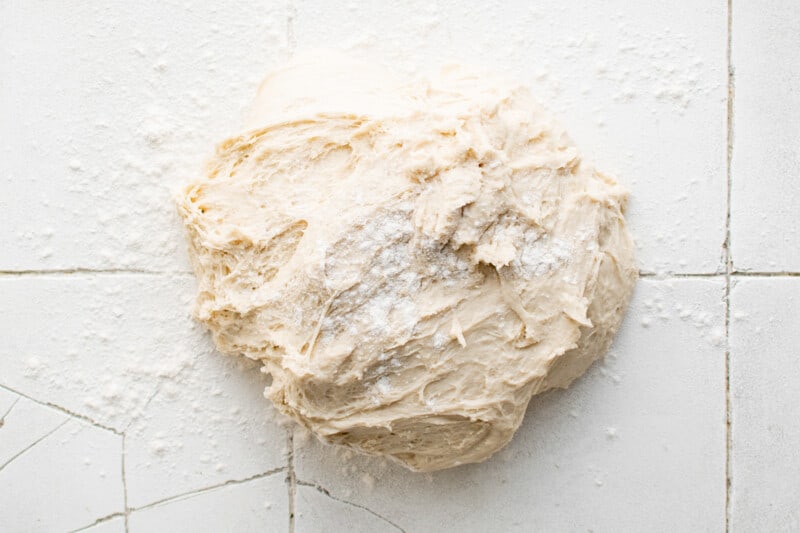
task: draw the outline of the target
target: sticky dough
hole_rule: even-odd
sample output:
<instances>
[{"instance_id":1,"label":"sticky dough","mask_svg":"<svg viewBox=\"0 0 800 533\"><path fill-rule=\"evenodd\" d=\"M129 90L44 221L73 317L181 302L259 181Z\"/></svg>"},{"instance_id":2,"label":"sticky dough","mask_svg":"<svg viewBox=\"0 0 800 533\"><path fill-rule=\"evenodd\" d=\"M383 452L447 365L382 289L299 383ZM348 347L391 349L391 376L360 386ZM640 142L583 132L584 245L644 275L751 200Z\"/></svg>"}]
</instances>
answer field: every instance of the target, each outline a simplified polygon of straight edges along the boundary
<instances>
[{"instance_id":1,"label":"sticky dough","mask_svg":"<svg viewBox=\"0 0 800 533\"><path fill-rule=\"evenodd\" d=\"M274 380L265 393L275 406L325 441L392 458L414 470L430 471L483 460L507 444L520 424L530 398L549 389L566 387L604 353L619 325L636 277L632 243L623 219L627 194L614 180L583 161L569 138L522 86L464 67L446 68L429 80L407 82L369 65L326 57L300 60L268 76L262 84L243 133L220 144L205 176L186 187L179 201L199 287L195 316L212 331L218 350L259 360Z\"/></svg>"}]
</instances>

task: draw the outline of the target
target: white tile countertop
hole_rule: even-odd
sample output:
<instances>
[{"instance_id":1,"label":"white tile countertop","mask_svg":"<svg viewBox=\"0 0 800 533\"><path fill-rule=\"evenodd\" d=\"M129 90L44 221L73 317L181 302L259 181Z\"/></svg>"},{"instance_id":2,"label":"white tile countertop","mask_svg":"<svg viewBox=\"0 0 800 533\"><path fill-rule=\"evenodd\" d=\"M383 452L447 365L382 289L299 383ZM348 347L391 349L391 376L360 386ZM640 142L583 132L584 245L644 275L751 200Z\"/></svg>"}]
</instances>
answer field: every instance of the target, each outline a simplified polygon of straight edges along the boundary
<instances>
[{"instance_id":1,"label":"white tile countertop","mask_svg":"<svg viewBox=\"0 0 800 533\"><path fill-rule=\"evenodd\" d=\"M800 12L800 3L787 0L512 2L228 1L59 2L7 0L0 7L0 531L182 532L537 531L800 531L800 328ZM414 75L450 61L490 65L523 81L565 124L584 155L631 189L630 219L643 275L611 353L569 389L533 398L522 427L509 446L489 461L432 474L412 474L395 465L326 447L280 419L261 393L269 381L254 364L220 355L190 313L195 289L172 196L187 177L199 172L215 143L235 131L262 75L298 51L334 47Z\"/></svg>"}]
</instances>

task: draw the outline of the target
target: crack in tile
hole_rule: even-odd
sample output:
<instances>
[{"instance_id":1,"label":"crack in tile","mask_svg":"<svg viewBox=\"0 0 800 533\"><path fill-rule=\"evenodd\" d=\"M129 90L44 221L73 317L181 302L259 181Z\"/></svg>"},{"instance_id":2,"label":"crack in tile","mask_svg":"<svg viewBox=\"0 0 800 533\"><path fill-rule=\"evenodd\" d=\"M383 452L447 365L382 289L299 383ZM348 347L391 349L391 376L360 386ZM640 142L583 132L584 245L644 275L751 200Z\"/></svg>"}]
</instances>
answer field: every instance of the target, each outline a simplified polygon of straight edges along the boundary
<instances>
[{"instance_id":1,"label":"crack in tile","mask_svg":"<svg viewBox=\"0 0 800 533\"><path fill-rule=\"evenodd\" d=\"M296 483L300 486L304 486L316 489L319 492L333 500L365 511L395 528L402 533L407 533L404 529L387 518L372 510L362 505L342 499L332 495L329 490L318 484L304 481L298 479Z\"/></svg>"},{"instance_id":2,"label":"crack in tile","mask_svg":"<svg viewBox=\"0 0 800 533\"><path fill-rule=\"evenodd\" d=\"M11 405L1 417L0 415L0 428L2 428L4 424L6 416L7 417L19 401L21 397L22 396L17 396L17 397Z\"/></svg>"},{"instance_id":3,"label":"crack in tile","mask_svg":"<svg viewBox=\"0 0 800 533\"><path fill-rule=\"evenodd\" d=\"M57 431L66 424L72 420L68 418L64 420L55 427L42 436L37 439L22 450L13 456L7 461L4 464L0 465L0 473L9 465L14 461L26 453L40 443Z\"/></svg>"},{"instance_id":4,"label":"crack in tile","mask_svg":"<svg viewBox=\"0 0 800 533\"><path fill-rule=\"evenodd\" d=\"M138 419L140 416L144 415L147 408L160 392L165 381L175 381L185 369L183 366L178 372L168 378L162 377L159 379L151 394L139 410L137 414L132 415L127 425L122 429L121 433L125 434Z\"/></svg>"},{"instance_id":5,"label":"crack in tile","mask_svg":"<svg viewBox=\"0 0 800 533\"><path fill-rule=\"evenodd\" d=\"M282 467L274 469L245 478L229 480L222 483L198 489L184 493L172 496L138 507L129 507L127 512L131 513L147 509L190 498L202 494L220 489L227 486L240 485L252 481L265 478L286 471L286 467Z\"/></svg>"},{"instance_id":6,"label":"crack in tile","mask_svg":"<svg viewBox=\"0 0 800 533\"><path fill-rule=\"evenodd\" d=\"M90 524L81 527L73 530L70 530L69 533L77 533L81 531L84 531L95 526L111 520L115 518L124 517L126 513L120 512L116 512L99 518Z\"/></svg>"},{"instance_id":7,"label":"crack in tile","mask_svg":"<svg viewBox=\"0 0 800 533\"><path fill-rule=\"evenodd\" d=\"M159 393L161 389L161 381L156 386L151 394L136 414L133 414L128 422L122 430L123 436L139 418L139 417L144 415L147 408L154 399Z\"/></svg>"},{"instance_id":8,"label":"crack in tile","mask_svg":"<svg viewBox=\"0 0 800 533\"><path fill-rule=\"evenodd\" d=\"M51 408L67 415L72 418L84 421L96 427L113 433L122 437L122 432L114 428L100 423L85 415L74 412L62 406L50 402L42 401L25 394L6 385L0 384L0 388L18 395L38 404L44 406Z\"/></svg>"}]
</instances>

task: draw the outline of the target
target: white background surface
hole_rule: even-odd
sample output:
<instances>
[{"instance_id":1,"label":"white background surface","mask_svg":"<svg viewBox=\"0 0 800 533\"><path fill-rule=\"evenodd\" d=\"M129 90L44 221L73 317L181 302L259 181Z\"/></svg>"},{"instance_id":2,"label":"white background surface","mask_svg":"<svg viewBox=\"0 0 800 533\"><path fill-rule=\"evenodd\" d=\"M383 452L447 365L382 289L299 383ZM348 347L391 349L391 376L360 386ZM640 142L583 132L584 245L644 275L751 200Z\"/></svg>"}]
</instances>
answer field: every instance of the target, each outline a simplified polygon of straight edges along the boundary
<instances>
[{"instance_id":1,"label":"white background surface","mask_svg":"<svg viewBox=\"0 0 800 533\"><path fill-rule=\"evenodd\" d=\"M796 326L800 300L800 4L790 1L565 2L200 2L56 2L0 0L0 464L0 531L301 531L800 531L800 333ZM253 365L221 356L189 315L194 288L171 195L186 178L200 171L215 142L235 131L261 76L296 52L316 47L339 48L415 75L449 60L490 65L523 81L562 119L586 156L631 188L629 221L637 240L642 279L610 356L569 389L535 398L512 444L488 462L428 475L413 474L379 460L349 456L279 423L262 392L268 381Z\"/></svg>"}]
</instances>

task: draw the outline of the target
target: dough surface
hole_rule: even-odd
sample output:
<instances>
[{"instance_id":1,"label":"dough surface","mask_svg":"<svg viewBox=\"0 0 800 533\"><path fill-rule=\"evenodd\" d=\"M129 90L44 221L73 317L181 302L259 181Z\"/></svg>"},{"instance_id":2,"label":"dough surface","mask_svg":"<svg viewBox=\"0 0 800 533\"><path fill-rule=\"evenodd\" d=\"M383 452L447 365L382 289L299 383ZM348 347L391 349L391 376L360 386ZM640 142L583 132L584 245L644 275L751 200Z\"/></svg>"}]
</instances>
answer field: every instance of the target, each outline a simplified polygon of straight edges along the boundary
<instances>
[{"instance_id":1,"label":"dough surface","mask_svg":"<svg viewBox=\"0 0 800 533\"><path fill-rule=\"evenodd\" d=\"M604 354L619 325L637 275L631 239L623 221L627 193L612 179L583 161L565 132L522 86L465 67L449 67L427 80L407 82L379 69L340 58L300 59L264 79L243 133L220 144L206 174L186 187L179 201L199 288L195 315L212 331L218 350L259 360L274 380L265 393L275 406L325 441L349 446L368 454L389 456L416 471L430 471L483 460L507 444L520 424L531 396L568 385Z\"/></svg>"}]
</instances>

